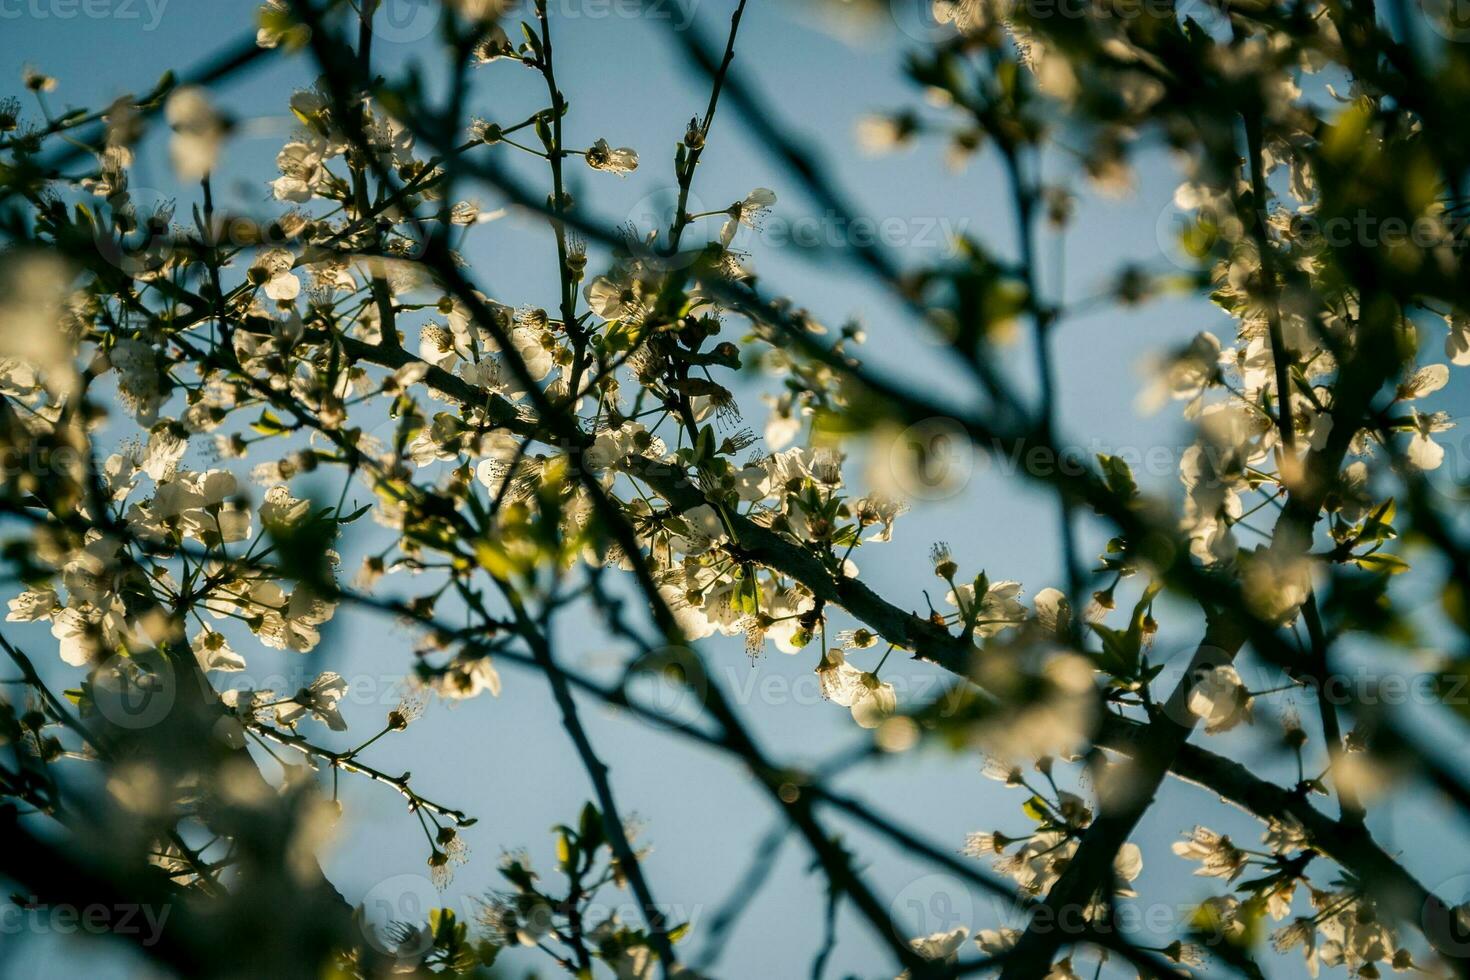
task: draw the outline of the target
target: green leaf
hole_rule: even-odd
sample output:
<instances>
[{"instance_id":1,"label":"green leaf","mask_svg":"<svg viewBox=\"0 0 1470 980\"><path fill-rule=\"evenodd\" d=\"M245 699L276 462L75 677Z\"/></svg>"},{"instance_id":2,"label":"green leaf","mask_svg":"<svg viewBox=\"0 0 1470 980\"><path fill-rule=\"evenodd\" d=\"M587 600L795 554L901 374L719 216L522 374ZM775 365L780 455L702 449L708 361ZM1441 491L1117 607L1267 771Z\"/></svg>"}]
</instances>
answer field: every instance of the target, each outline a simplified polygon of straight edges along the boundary
<instances>
[{"instance_id":1,"label":"green leaf","mask_svg":"<svg viewBox=\"0 0 1470 980\"><path fill-rule=\"evenodd\" d=\"M259 419L251 424L252 429L264 435L278 435L289 431L287 426L272 412L268 409L263 409Z\"/></svg>"},{"instance_id":2,"label":"green leaf","mask_svg":"<svg viewBox=\"0 0 1470 980\"><path fill-rule=\"evenodd\" d=\"M1362 529L1358 540L1365 543L1372 543L1397 538L1397 533L1391 524L1395 514L1395 501L1391 497L1363 522Z\"/></svg>"},{"instance_id":3,"label":"green leaf","mask_svg":"<svg viewBox=\"0 0 1470 980\"><path fill-rule=\"evenodd\" d=\"M1452 580L1446 583L1441 595L1441 605L1447 617L1463 630L1470 630L1470 602L1467 602L1467 589L1463 583Z\"/></svg>"},{"instance_id":4,"label":"green leaf","mask_svg":"<svg viewBox=\"0 0 1470 980\"><path fill-rule=\"evenodd\" d=\"M475 552L478 563L495 578L505 580L515 573L517 566L502 546L496 541L484 537L475 542Z\"/></svg>"},{"instance_id":5,"label":"green leaf","mask_svg":"<svg viewBox=\"0 0 1470 980\"><path fill-rule=\"evenodd\" d=\"M583 851L590 857L602 844L604 840L604 828L601 814L592 803L588 802L584 807L579 820L580 834L580 841Z\"/></svg>"},{"instance_id":6,"label":"green leaf","mask_svg":"<svg viewBox=\"0 0 1470 980\"><path fill-rule=\"evenodd\" d=\"M1127 632L1111 628L1101 624L1094 624L1092 628L1103 642L1103 650L1095 656L1099 666L1106 671L1120 678L1131 679L1136 675L1139 656L1139 646L1136 640Z\"/></svg>"},{"instance_id":7,"label":"green leaf","mask_svg":"<svg viewBox=\"0 0 1470 980\"><path fill-rule=\"evenodd\" d=\"M1405 559L1393 554L1382 552L1376 552L1359 557L1354 560L1357 566L1366 570L1383 574L1396 575L1409 570L1411 566Z\"/></svg>"},{"instance_id":8,"label":"green leaf","mask_svg":"<svg viewBox=\"0 0 1470 980\"><path fill-rule=\"evenodd\" d=\"M1103 471L1104 480L1111 491L1116 495L1124 499L1132 499L1138 496L1138 488L1130 467L1126 461L1116 456L1098 454L1097 459Z\"/></svg>"},{"instance_id":9,"label":"green leaf","mask_svg":"<svg viewBox=\"0 0 1470 980\"><path fill-rule=\"evenodd\" d=\"M347 515L336 519L339 524L343 524L352 523L358 520L372 509L372 505L368 504L361 507Z\"/></svg>"},{"instance_id":10,"label":"green leaf","mask_svg":"<svg viewBox=\"0 0 1470 980\"><path fill-rule=\"evenodd\" d=\"M456 917L453 909L445 908L436 908L429 911L429 924L432 932L436 939L436 943L453 936L456 925Z\"/></svg>"},{"instance_id":11,"label":"green leaf","mask_svg":"<svg viewBox=\"0 0 1470 980\"><path fill-rule=\"evenodd\" d=\"M1130 653L1129 672L1126 676L1130 679L1136 678L1143 641L1143 622L1154 599L1162 589L1162 583L1151 581L1134 607L1127 632L1127 649Z\"/></svg>"},{"instance_id":12,"label":"green leaf","mask_svg":"<svg viewBox=\"0 0 1470 980\"><path fill-rule=\"evenodd\" d=\"M520 26L525 37L533 52L538 60L542 60L542 48L540 38L537 32L529 23L522 21Z\"/></svg>"}]
</instances>

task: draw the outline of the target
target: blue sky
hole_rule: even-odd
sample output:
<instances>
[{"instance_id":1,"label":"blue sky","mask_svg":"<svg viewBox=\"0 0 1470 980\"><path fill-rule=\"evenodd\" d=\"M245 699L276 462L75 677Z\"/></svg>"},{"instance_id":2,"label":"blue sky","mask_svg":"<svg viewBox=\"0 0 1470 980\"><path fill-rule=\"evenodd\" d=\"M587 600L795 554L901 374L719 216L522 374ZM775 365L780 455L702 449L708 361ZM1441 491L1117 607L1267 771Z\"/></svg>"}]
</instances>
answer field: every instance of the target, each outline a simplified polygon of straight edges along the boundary
<instances>
[{"instance_id":1,"label":"blue sky","mask_svg":"<svg viewBox=\"0 0 1470 980\"><path fill-rule=\"evenodd\" d=\"M838 35L794 5L756 0L747 13L736 60L780 121L816 150L865 217L921 228L944 219L1005 254L1013 248L1009 208L993 155L953 173L933 145L878 159L857 152L853 125L867 111L917 104L920 96L900 75L910 40L886 21L864 37ZM377 744L371 758L388 772L411 768L419 791L480 817L467 836L474 854L440 902L468 909L471 897L496 884L499 851L525 846L543 867L551 865L549 826L572 818L591 793L540 677L504 665L505 694L452 707L436 703L406 735ZM597 14L623 5L552 4L559 79L572 105L565 127L569 145L587 145L599 138L640 150L641 168L624 180L576 167L572 192L595 215L620 222L670 193L673 147L708 96L707 82L687 67L663 22ZM639 815L653 852L646 863L655 894L695 920L694 951L703 947L699 926L724 900L777 815L749 779L730 764L585 703L584 713L607 762L623 808ZM152 85L165 68L185 68L253 29L254 5L236 0L99 0L75 9L64 0L0 0L0 93L16 90L26 61L61 80L50 105L94 105ZM931 578L926 553L932 540L948 540L965 569L1022 581L1029 594L1059 582L1053 503L976 459L974 478L953 498L921 505L900 520L894 542L857 553L866 582L895 601L920 609ZM1148 419L1133 409L1144 354L1207 328L1229 340L1230 321L1201 300L1176 298L1131 311L1105 310L1066 321L1056 339L1062 429L1072 443L1105 451L1187 444L1188 435L1171 407ZM1022 829L1021 796L981 777L979 758L926 750L844 778L843 786L954 852L973 829ZM767 290L791 295L831 326L855 315L870 329L866 357L897 377L960 392L934 348L865 274L813 261L799 249L760 240L750 247ZM813 763L858 737L845 711L814 698L812 650L794 658L770 651L752 668L736 640L713 640L702 649L770 753ZM1162 152L1140 160L1136 193L1123 201L1087 199L1065 242L1044 242L1050 296L1074 300L1094 294L1124 262L1158 262L1176 176ZM819 943L823 888L802 845L788 841L771 880L732 936L718 974L741 977L804 974ZM345 830L325 869L348 898L423 891L426 853L411 816L383 788L344 779ZM221 89L216 100L243 123L215 179L224 200L256 212L266 210L274 154L290 131L285 99L312 79L304 60L272 59ZM307 666L245 643L253 674L333 668L362 684L346 714L360 732L374 731L410 659L410 636L382 619L344 609ZM915 933L963 923L979 929L996 924L990 899L849 827L873 884ZM1197 820L1250 840L1254 823L1198 790L1175 783L1141 825L1143 901L1197 901L1215 893L1167 845ZM516 215L474 230L465 250L483 290L508 304L554 304L555 282L551 236L531 218ZM759 185L776 190L783 221L812 215L812 204L725 106L695 181L695 197L709 209L721 209ZM1470 872L1470 854L1439 849L1424 825L1444 827L1435 803L1377 811L1371 826L1431 884ZM93 945L35 939L4 945L0 973L20 977L96 969L122 976L142 974L131 957ZM515 122L542 105L541 78L511 63L480 68L470 109L490 119ZM878 946L856 917L846 913L828 975L892 976ZM380 29L374 57L387 75L433 50L422 23L408 17ZM564 624L564 657L592 668L616 655L591 623ZM159 142L150 140L134 174L134 186L191 202L175 185ZM1286 776L1252 738L1231 735L1209 746ZM1185 614L1165 618L1160 651L1188 649L1196 624ZM707 37L724 36L729 0L702 0L695 20ZM939 678L922 666L890 663L884 674L919 691ZM1006 369L1029 391L1030 353L1022 342L1007 353ZM932 261L939 249L918 241L902 251L903 261ZM1296 959L1272 961L1273 976L1304 976ZM1145 478L1170 492L1178 484L1169 470ZM48 648L42 631L23 635L34 655ZM515 976L536 961L507 958ZM499 204L488 188L477 195L486 208ZM764 411L752 401L747 413L758 425ZM1103 540L1089 528L1087 554ZM348 544L347 568L362 548Z\"/></svg>"}]
</instances>

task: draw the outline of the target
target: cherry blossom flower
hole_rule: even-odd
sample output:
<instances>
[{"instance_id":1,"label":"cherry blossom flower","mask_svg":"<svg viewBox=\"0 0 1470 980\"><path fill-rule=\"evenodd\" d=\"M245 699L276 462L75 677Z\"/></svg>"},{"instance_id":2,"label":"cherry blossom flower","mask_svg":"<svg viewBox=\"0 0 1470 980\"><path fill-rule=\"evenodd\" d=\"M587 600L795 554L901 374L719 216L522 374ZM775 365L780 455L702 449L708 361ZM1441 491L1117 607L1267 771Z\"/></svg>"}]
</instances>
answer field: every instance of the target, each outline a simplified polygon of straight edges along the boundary
<instances>
[{"instance_id":1,"label":"cherry blossom flower","mask_svg":"<svg viewBox=\"0 0 1470 980\"><path fill-rule=\"evenodd\" d=\"M214 169L226 130L225 122L213 107L203 89L195 86L182 86L170 94L165 105L165 116L173 134L170 144L170 156L180 181L198 181Z\"/></svg>"},{"instance_id":2,"label":"cherry blossom flower","mask_svg":"<svg viewBox=\"0 0 1470 980\"><path fill-rule=\"evenodd\" d=\"M347 681L335 672L328 671L320 674L306 687L300 690L289 700L275 706L274 711L277 723L289 727L294 727L302 717L308 715L335 731L344 731L347 727L338 706L348 689Z\"/></svg>"},{"instance_id":3,"label":"cherry blossom flower","mask_svg":"<svg viewBox=\"0 0 1470 980\"><path fill-rule=\"evenodd\" d=\"M1175 842L1172 846L1173 853L1185 859L1200 862L1202 866L1194 872L1197 876L1218 877L1231 882L1235 881L1245 869L1249 861L1249 855L1233 845L1229 837L1220 835L1202 826L1196 826L1184 841Z\"/></svg>"},{"instance_id":4,"label":"cherry blossom flower","mask_svg":"<svg viewBox=\"0 0 1470 980\"><path fill-rule=\"evenodd\" d=\"M1206 723L1206 733L1213 734L1230 730L1242 722L1251 720L1251 696L1245 687L1237 670L1231 665L1218 665L1203 671L1195 680L1188 697L1188 709Z\"/></svg>"},{"instance_id":5,"label":"cherry blossom flower","mask_svg":"<svg viewBox=\"0 0 1470 980\"><path fill-rule=\"evenodd\" d=\"M630 148L612 148L605 139L599 139L586 151L585 158L589 167L623 176L637 169L638 165L638 157L636 151Z\"/></svg>"}]
</instances>

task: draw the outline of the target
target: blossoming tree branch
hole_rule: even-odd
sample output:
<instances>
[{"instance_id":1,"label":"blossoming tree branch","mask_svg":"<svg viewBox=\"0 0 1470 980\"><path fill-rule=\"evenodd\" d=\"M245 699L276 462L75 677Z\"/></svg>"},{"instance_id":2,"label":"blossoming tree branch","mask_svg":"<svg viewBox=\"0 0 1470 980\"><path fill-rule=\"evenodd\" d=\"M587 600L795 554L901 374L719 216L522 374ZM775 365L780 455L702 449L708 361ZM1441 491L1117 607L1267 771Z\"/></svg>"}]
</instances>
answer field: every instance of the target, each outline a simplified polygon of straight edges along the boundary
<instances>
[{"instance_id":1,"label":"blossoming tree branch","mask_svg":"<svg viewBox=\"0 0 1470 980\"><path fill-rule=\"evenodd\" d=\"M964 234L943 261L921 266L870 240L829 251L887 293L913 336L929 337L966 390L954 396L893 379L854 322L833 328L757 278L746 232L792 203L763 187L702 184L700 163L743 127L767 149L770 171L814 207L853 219L846 191L792 133L803 107L764 105L752 82L764 52L741 47L742 0L669 35L694 77L688 128L642 149L596 135L558 82L558 40L593 27L538 1L445 0L416 68L374 52L376 0L267 0L254 34L102 107L72 107L63 80L28 69L19 96L0 101L0 527L9 624L0 634L0 877L41 905L129 904L170 910L138 952L182 976L488 975L508 947L578 977L707 977L771 856L750 854L750 890L704 924L678 920L660 898L615 765L580 714L597 703L737 764L780 817L768 849L792 836L827 884L806 971L821 976L849 911L885 953L872 976L1271 976L1285 952L1340 975L1470 976L1470 908L1373 833L1385 806L1434 799L1470 817L1470 783L1420 722L1350 679L1349 643L1427 684L1436 729L1464 738L1470 551L1439 404L1470 360L1470 284L1462 252L1470 144L1460 136L1470 57L1440 14L1362 0L1158 1L935 0L933 41L909 43L916 104L867 119L858 135L871 151L940 148L956 167L989 155L1007 180L975 189L1014 217L1009 247ZM1163 296L1207 297L1224 325L1155 355L1144 402L1179 409L1192 434L1172 492L1144 484L1122 458L1067 449L1053 355L1077 313L1043 287L1041 235L1063 235L1079 199L1129 193L1136 154L1161 144L1174 154L1187 270L1128 265L1097 299L1125 333L1138 308ZM377 756L436 700L471 701L481 710L544 682L590 789L581 813L555 814L556 866L537 868L524 852L471 861L459 788L389 769ZM905 493L955 447L1016 462L1012 479L1053 500L1059 547L1049 581L1019 583L990 557L904 536ZM486 891L473 922L446 906L376 909L328 881L315 855L338 823L350 780L400 816L436 888L469 873ZM756 671L770 655L801 657L862 748L826 767L797 767L753 732L716 666L739 646L715 637L739 637ZM916 816L835 789L835 776L928 745L1005 783L1017 803L961 840L932 839ZM313 663L344 606L410 631L400 695L371 730L348 729L348 676L324 669L281 691L233 683L266 648ZM270 58L305 64L314 86L278 95L295 128L258 184L268 203L249 213L217 205L215 175L239 131L222 83ZM858 827L1017 913L1011 919L910 936L840 827ZM463 253L491 197L549 231L547 294L489 280ZM1186 901L1136 892L1144 860L1189 864L1215 891L1159 936L1128 924L1129 903ZM677 189L667 221L617 226L597 217L596 184L655 168ZM1169 847L1138 830L1170 779L1195 784L1197 825ZM874 547L932 567L934 580L881 595L860 572ZM181 193L165 202L138 192L135 150L163 138ZM620 653L615 675L582 670L564 648L567 623L599 631ZM537 104L502 118L472 116L513 73L539 78ZM891 673L912 659L946 678L924 698L904 698ZM1211 807L1242 809L1258 825L1247 840L1211 830ZM675 687L691 711L667 713L636 694L649 677ZM1170 661L1153 643L1160 630L1193 631L1192 651ZM384 543L352 569L338 555L354 534ZM886 480L848 456L887 460Z\"/></svg>"}]
</instances>

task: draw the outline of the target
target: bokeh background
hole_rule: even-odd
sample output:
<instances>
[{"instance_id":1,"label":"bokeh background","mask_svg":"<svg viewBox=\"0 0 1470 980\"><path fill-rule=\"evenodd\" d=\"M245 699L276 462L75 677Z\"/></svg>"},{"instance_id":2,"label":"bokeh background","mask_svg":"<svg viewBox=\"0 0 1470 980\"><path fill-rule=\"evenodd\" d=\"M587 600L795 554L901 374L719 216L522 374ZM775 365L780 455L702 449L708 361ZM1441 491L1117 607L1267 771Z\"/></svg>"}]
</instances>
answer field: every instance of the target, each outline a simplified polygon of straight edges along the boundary
<instances>
[{"instance_id":1,"label":"bokeh background","mask_svg":"<svg viewBox=\"0 0 1470 980\"><path fill-rule=\"evenodd\" d=\"M499 853L524 846L542 869L553 867L550 825L573 819L591 791L540 676L503 664L504 694L457 705L435 703L405 734L376 743L368 758L387 772L412 770L418 791L480 818L465 834L473 855L441 896L428 883L424 840L397 795L365 781L343 778L343 826L324 869L347 898L406 910L444 904L473 915L475 897L496 886ZM776 118L818 155L864 218L908 228L896 252L905 265L941 260L948 227L1013 256L1015 231L998 160L984 152L956 171L936 141L878 157L861 152L854 130L867 113L909 107L939 119L902 75L903 59L928 33L923 4L899 1L860 22L800 3L756 0L748 8L735 62ZM1191 437L1174 404L1147 416L1135 404L1150 379L1146 355L1210 329L1229 342L1233 324L1200 297L1172 296L1130 310L1095 302L1126 264L1173 269L1177 169L1161 147L1138 155L1132 194L1101 198L1077 181L1066 158L1048 158L1046 177L1077 186L1082 199L1066 237L1043 235L1041 273L1049 298L1076 310L1054 334L1063 440L1092 452L1135 453L1156 463L1135 467L1143 484L1177 496L1176 458ZM659 213L672 199L672 155L690 117L704 110L709 82L680 53L680 27L723 42L731 0L691 2L692 23L670 2L635 15L633 2L552 0L557 73L571 104L565 138L574 147L600 139L639 150L642 166L625 180L574 166L571 190L587 213L615 224ZM623 807L639 817L653 892L696 928L687 946L698 962L709 918L731 895L778 814L736 766L589 702L582 705ZM767 291L788 295L833 328L854 317L868 330L865 358L892 376L968 398L937 346L872 280L838 255L849 232L814 205L726 103L695 180L695 209L719 210L763 185L780 197L765 234L742 238ZM183 69L254 32L255 4L238 0L0 0L0 94L18 93L27 62L60 80L49 107L100 106L120 94L148 90L166 68ZM1028 596L1061 580L1055 503L983 455L957 450L955 488L914 501L891 542L857 552L864 579L887 598L918 610L944 593L926 558L932 541L949 541L965 572L1021 580ZM976 829L1023 830L1022 795L982 776L980 758L925 747L845 775L838 784L952 852ZM712 670L772 755L812 766L863 737L844 709L821 701L812 672L819 650L747 660L738 638L701 643ZM397 701L413 638L386 618L343 607L313 655L283 655L237 638L251 666L234 684L291 690L319 670L336 669L354 685L343 713L364 738ZM714 972L731 977L803 976L820 944L824 885L802 843L788 838L767 884L738 923ZM215 102L239 121L215 179L217 206L268 214L275 153L293 130L286 99L314 79L307 58L270 57L218 88ZM1220 890L1167 848L1197 821L1251 842L1257 826L1200 789L1172 780L1137 832L1145 860L1138 900L1162 947L1192 905ZM866 875L913 934L1014 923L1014 914L983 894L833 817L866 863ZM538 218L514 213L470 230L463 249L485 293L509 305L555 305L553 239ZM1369 824L1386 847L1450 901L1470 898L1470 852L1453 843L1464 830L1438 801L1420 791L1375 807ZM149 976L142 957L104 941L21 932L0 936L0 976ZM390 0L378 17L374 62L389 77L418 60L434 80L436 3ZM511 62L478 68L469 110L495 121L516 122L544 104L541 78ZM844 908L827 976L892 976L887 956L859 918ZM1257 726L1209 741L1260 772L1293 782L1294 766L1263 748L1287 695L1258 704ZM559 643L567 662L602 673L625 657L591 618L563 623ZM185 216L196 192L176 186L158 133L146 140L132 177L139 197L174 198ZM1199 628L1185 606L1163 605L1157 653L1183 662ZM935 691L941 673L893 658L883 672L905 702ZM75 684L45 629L8 629L62 687ZM1412 675L1413 659L1356 651L1350 665L1364 676ZM1022 391L1035 391L1025 338L1003 351L1005 369ZM348 571L387 533L361 524L343 542ZM821 231L822 248L794 246L779 231L802 218ZM512 952L500 960L506 976L550 968L541 954ZM758 431L767 411L755 395L772 384L752 375L742 405ZM1450 433L1445 477L1464 478L1464 429ZM1299 959L1262 953L1272 977L1306 976ZM1470 399L1453 385L1428 407L1470 414ZM1247 661L1243 672L1253 688L1274 687L1274 676ZM503 204L490 187L461 190L489 211ZM1096 554L1106 537L1097 526L1083 526L1084 555ZM1460 744L1453 729L1434 735L1448 755ZM544 168L528 158L521 175L544 183ZM125 438L131 421L119 415L106 438ZM1434 713L1410 702L1402 710L1430 725ZM849 475L857 482L868 465L857 448ZM335 497L336 484L295 484ZM208 465L201 445L184 465Z\"/></svg>"}]
</instances>

